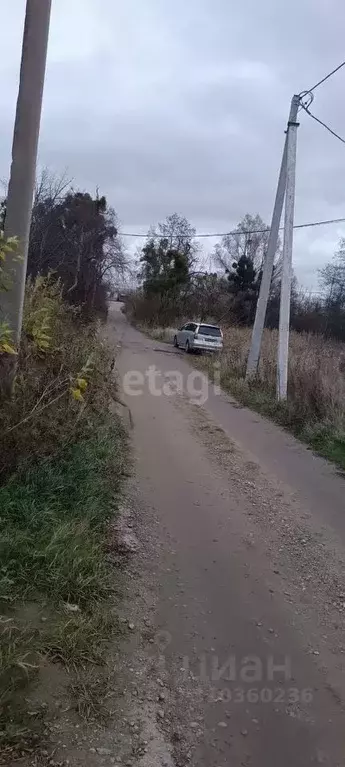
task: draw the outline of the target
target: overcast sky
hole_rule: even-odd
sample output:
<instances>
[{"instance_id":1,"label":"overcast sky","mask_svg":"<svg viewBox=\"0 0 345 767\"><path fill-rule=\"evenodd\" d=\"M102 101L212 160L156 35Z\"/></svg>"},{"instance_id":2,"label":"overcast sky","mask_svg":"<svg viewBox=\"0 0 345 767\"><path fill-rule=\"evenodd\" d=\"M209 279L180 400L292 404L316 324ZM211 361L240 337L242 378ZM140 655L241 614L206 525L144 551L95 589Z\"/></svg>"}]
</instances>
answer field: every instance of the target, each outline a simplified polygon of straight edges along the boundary
<instances>
[{"instance_id":1,"label":"overcast sky","mask_svg":"<svg viewBox=\"0 0 345 767\"><path fill-rule=\"evenodd\" d=\"M38 161L58 173L66 169L76 185L92 191L98 186L118 212L124 230L146 231L149 225L176 211L186 216L199 231L223 231L233 227L245 213L259 213L266 221L270 220L289 104L292 94L308 88L344 59L345 0L220 0L59 0L53 0L53 7ZM302 113L298 139L296 223L345 216L345 147L306 115ZM12 132L17 90L25 0L7 0L1 10L2 39L0 65L0 178L8 178ZM295 235L294 266L301 283L317 291L316 271L330 256L345 228L338 225L299 232ZM341 134L345 136L345 68L316 92L313 111Z\"/></svg>"}]
</instances>

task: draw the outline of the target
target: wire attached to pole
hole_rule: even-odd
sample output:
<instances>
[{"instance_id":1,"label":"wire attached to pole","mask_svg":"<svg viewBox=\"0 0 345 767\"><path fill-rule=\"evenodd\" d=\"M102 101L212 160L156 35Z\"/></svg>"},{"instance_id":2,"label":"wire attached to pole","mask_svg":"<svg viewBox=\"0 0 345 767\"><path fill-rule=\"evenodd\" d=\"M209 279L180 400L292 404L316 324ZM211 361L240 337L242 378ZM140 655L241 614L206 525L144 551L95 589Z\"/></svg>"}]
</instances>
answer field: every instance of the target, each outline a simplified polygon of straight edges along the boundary
<instances>
[{"instance_id":1,"label":"wire attached to pole","mask_svg":"<svg viewBox=\"0 0 345 767\"><path fill-rule=\"evenodd\" d=\"M343 138L332 129L325 123L317 117L312 113L310 111L308 107L301 100L301 108L313 119L322 126L335 137L345 144L345 139Z\"/></svg>"},{"instance_id":2,"label":"wire attached to pole","mask_svg":"<svg viewBox=\"0 0 345 767\"><path fill-rule=\"evenodd\" d=\"M324 77L311 88L307 90L300 93L299 95L302 96L308 93L308 94L312 94L316 89L330 78L336 73L343 67L345 66L345 61L344 61L340 64L333 70Z\"/></svg>"}]
</instances>

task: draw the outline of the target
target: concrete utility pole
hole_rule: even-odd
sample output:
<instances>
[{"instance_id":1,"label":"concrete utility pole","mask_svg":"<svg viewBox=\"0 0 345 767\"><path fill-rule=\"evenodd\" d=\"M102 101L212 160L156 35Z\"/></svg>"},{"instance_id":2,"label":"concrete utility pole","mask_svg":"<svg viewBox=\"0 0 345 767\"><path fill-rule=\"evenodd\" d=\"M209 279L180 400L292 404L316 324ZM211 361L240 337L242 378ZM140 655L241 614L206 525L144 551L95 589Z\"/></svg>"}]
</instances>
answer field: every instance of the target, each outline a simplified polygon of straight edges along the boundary
<instances>
[{"instance_id":1,"label":"concrete utility pole","mask_svg":"<svg viewBox=\"0 0 345 767\"><path fill-rule=\"evenodd\" d=\"M287 136L287 157L286 180L285 209L283 255L279 324L278 358L277 375L277 397L279 401L287 399L289 333L292 267L293 229L294 223L295 181L297 138L298 124L296 120L300 97L295 95L292 101L295 112L294 119L289 120Z\"/></svg>"},{"instance_id":2,"label":"concrete utility pole","mask_svg":"<svg viewBox=\"0 0 345 767\"><path fill-rule=\"evenodd\" d=\"M262 277L256 311L255 319L252 333L251 344L247 363L246 378L249 379L255 376L257 372L260 357L261 345L267 307L275 257L277 250L278 238L286 187L287 159L287 147L288 129L287 129L279 177L270 230L267 251L264 262ZM288 125L296 121L299 103L299 98L294 96L291 103Z\"/></svg>"},{"instance_id":3,"label":"concrete utility pole","mask_svg":"<svg viewBox=\"0 0 345 767\"><path fill-rule=\"evenodd\" d=\"M21 332L29 236L35 181L38 143L46 62L51 6L51 0L27 0L18 96L12 150L12 160L6 206L5 237L17 236L19 240L19 260L17 252L15 258L8 256L7 263L12 282L12 288L1 296L2 312L4 317L9 323L15 342L19 344Z\"/></svg>"}]
</instances>

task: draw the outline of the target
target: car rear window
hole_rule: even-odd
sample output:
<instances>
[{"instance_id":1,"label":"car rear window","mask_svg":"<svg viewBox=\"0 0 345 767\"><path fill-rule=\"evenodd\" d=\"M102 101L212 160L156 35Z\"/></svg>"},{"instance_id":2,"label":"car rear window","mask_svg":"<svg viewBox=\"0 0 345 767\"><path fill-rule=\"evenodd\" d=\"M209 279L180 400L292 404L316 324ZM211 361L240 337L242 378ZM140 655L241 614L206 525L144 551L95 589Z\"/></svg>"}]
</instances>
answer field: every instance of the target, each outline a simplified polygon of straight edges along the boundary
<instances>
[{"instance_id":1,"label":"car rear window","mask_svg":"<svg viewBox=\"0 0 345 767\"><path fill-rule=\"evenodd\" d=\"M220 328L206 325L200 325L198 331L201 335L211 336L216 337L221 337L221 332Z\"/></svg>"}]
</instances>

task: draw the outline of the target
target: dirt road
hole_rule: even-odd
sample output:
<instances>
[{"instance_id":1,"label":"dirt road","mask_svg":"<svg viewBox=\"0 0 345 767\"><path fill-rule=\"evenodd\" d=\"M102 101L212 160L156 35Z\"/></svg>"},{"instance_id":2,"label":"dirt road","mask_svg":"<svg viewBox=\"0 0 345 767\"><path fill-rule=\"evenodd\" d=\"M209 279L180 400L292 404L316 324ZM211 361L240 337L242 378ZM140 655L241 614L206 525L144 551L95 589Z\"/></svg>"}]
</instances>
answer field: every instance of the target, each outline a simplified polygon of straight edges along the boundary
<instances>
[{"instance_id":1,"label":"dirt road","mask_svg":"<svg viewBox=\"0 0 345 767\"><path fill-rule=\"evenodd\" d=\"M319 764L337 767L345 765L344 707L345 609L345 480L331 467L274 425L234 403L190 367L186 355L163 344L151 341L129 326L116 303L111 309L110 328L121 347L119 366L123 395L132 412L137 501L146 535L156 545L147 565L159 587L155 616L155 642L159 649L159 668L170 695L162 697L159 714L163 730L174 748L175 764L214 767L231 764L258 767L305 767Z\"/></svg>"}]
</instances>

